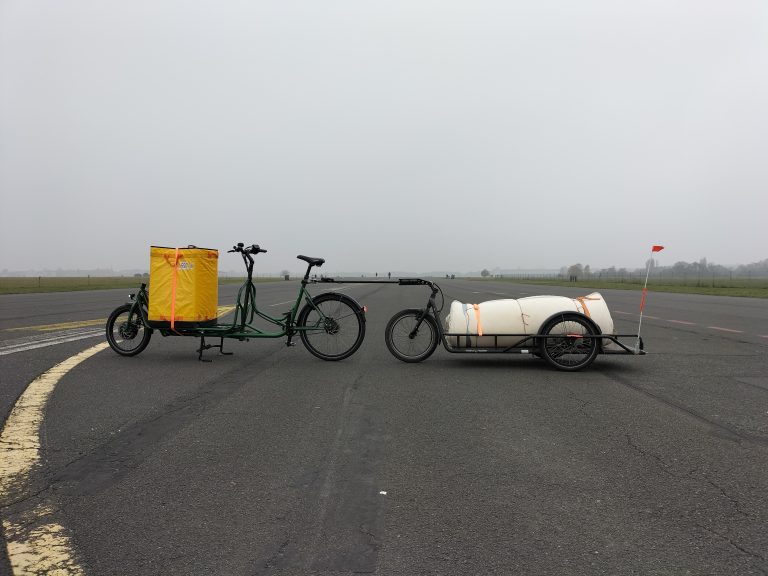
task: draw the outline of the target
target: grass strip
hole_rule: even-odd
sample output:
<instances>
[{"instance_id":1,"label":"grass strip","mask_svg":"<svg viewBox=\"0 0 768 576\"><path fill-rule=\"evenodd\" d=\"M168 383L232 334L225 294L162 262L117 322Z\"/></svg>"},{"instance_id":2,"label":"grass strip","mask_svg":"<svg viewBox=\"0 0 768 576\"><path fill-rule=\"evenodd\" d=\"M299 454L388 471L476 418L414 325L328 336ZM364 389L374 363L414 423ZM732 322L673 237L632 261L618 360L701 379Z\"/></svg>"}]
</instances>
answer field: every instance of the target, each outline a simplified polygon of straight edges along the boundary
<instances>
[{"instance_id":1,"label":"grass strip","mask_svg":"<svg viewBox=\"0 0 768 576\"><path fill-rule=\"evenodd\" d=\"M149 277L5 277L0 277L0 294L17 294L63 292L125 288L134 288L138 290L140 284L149 282ZM219 277L219 284L242 284L246 278L243 277ZM283 278L271 277L254 278L254 282L268 282L281 281Z\"/></svg>"}]
</instances>

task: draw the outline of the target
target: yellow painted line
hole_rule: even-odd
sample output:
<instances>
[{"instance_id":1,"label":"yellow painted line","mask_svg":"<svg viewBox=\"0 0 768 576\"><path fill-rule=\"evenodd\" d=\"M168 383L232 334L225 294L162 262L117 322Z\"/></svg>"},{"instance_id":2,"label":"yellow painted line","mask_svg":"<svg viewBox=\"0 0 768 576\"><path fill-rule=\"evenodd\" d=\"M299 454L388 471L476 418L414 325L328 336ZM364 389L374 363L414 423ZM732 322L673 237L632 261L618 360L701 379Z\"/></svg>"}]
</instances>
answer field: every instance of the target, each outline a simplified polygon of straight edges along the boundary
<instances>
[{"instance_id":1,"label":"yellow painted line","mask_svg":"<svg viewBox=\"0 0 768 576\"><path fill-rule=\"evenodd\" d=\"M58 331L93 326L102 326L106 324L107 318L87 320L60 323L45 325L28 326L24 327L8 328L4 331ZM235 309L235 306L218 306L217 313L220 318Z\"/></svg>"},{"instance_id":2,"label":"yellow painted line","mask_svg":"<svg viewBox=\"0 0 768 576\"><path fill-rule=\"evenodd\" d=\"M52 331L100 325L105 325L107 320L105 317L101 319L87 320L44 325L10 328L6 329L6 331Z\"/></svg>"},{"instance_id":3,"label":"yellow painted line","mask_svg":"<svg viewBox=\"0 0 768 576\"><path fill-rule=\"evenodd\" d=\"M231 305L229 306L219 306L217 311L218 317L222 317L233 311L236 307Z\"/></svg>"},{"instance_id":4,"label":"yellow painted line","mask_svg":"<svg viewBox=\"0 0 768 576\"><path fill-rule=\"evenodd\" d=\"M32 530L27 525L4 519L3 524L7 541L7 550L12 570L14 576L40 575L39 574L67 576L84 576L84 571L73 557L71 540L65 528L54 522L38 524ZM38 521L54 513L54 509L49 505L40 504L30 511L27 516Z\"/></svg>"},{"instance_id":5,"label":"yellow painted line","mask_svg":"<svg viewBox=\"0 0 768 576\"><path fill-rule=\"evenodd\" d=\"M31 382L15 404L0 435L0 503L5 505L25 497L30 488L29 474L40 465L40 431L46 404L56 385L70 370L85 360L108 347L108 343L102 343L85 350L61 362ZM8 555L14 576L33 574L83 575L83 571L75 559L71 537L66 529L49 518L54 512L53 506L44 500L33 508L10 513L3 520Z\"/></svg>"}]
</instances>

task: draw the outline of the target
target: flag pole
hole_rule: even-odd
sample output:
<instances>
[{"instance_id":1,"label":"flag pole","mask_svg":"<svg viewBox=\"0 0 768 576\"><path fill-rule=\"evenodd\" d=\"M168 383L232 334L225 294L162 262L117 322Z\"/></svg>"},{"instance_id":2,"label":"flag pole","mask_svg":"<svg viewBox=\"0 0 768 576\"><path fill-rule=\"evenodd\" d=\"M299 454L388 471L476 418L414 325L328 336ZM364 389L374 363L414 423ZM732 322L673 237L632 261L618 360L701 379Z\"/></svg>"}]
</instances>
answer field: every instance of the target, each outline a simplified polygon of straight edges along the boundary
<instances>
[{"instance_id":1,"label":"flag pole","mask_svg":"<svg viewBox=\"0 0 768 576\"><path fill-rule=\"evenodd\" d=\"M639 321L636 345L635 346L635 354L638 354L640 350L640 334L642 323L643 313L646 296L650 269L653 258L653 254L664 249L664 247L659 245L652 246L651 257L648 262L645 281L642 293L640 308Z\"/></svg>"}]
</instances>

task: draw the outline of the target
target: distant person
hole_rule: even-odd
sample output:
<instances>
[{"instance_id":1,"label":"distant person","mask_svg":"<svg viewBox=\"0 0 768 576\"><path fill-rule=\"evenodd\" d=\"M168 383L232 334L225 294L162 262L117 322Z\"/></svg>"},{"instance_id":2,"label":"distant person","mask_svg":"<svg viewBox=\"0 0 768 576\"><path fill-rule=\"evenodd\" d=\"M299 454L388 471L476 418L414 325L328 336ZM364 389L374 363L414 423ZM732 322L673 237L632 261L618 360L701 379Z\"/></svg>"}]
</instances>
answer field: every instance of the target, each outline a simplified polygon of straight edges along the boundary
<instances>
[{"instance_id":1,"label":"distant person","mask_svg":"<svg viewBox=\"0 0 768 576\"><path fill-rule=\"evenodd\" d=\"M391 279L391 272L388 272L388 279Z\"/></svg>"},{"instance_id":2,"label":"distant person","mask_svg":"<svg viewBox=\"0 0 768 576\"><path fill-rule=\"evenodd\" d=\"M378 277L378 272L376 272L375 275L375 277Z\"/></svg>"}]
</instances>

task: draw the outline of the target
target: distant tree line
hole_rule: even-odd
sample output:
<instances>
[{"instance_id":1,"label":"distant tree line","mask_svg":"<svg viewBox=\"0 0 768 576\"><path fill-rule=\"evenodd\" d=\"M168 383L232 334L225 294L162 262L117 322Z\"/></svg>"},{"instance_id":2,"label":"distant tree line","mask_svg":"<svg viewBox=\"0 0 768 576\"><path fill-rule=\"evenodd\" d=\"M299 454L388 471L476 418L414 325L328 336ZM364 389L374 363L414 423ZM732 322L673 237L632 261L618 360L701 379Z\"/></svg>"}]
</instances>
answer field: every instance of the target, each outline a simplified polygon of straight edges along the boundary
<instances>
[{"instance_id":1,"label":"distant tree line","mask_svg":"<svg viewBox=\"0 0 768 576\"><path fill-rule=\"evenodd\" d=\"M667 276L679 278L708 277L755 278L768 278L768 258L760 261L748 264L735 266L725 266L708 262L705 257L697 262L689 262L679 261L670 266L659 266L657 260L651 259L645 263L647 267L650 262L650 273L652 277ZM645 275L647 268L640 268L632 269L611 267L596 270L592 270L590 266L579 263L568 266L563 266L560 271L560 277L577 278L590 278L605 277L612 278Z\"/></svg>"}]
</instances>

